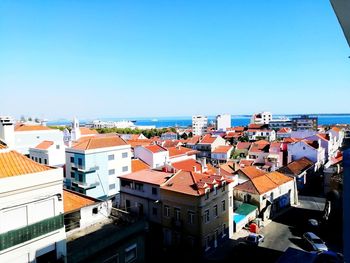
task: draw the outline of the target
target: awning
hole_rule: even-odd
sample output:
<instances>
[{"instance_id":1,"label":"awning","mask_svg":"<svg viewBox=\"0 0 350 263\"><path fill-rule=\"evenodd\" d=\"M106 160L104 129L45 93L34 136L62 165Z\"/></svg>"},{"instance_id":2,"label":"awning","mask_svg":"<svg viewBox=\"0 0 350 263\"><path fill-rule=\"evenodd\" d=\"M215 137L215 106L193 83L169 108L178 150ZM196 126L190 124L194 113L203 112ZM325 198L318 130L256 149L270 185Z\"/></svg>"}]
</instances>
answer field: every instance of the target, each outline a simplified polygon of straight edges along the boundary
<instances>
[{"instance_id":1,"label":"awning","mask_svg":"<svg viewBox=\"0 0 350 263\"><path fill-rule=\"evenodd\" d=\"M258 209L258 207L250 204L244 203L242 203L236 210L234 216L234 222L237 223L238 223L248 216L250 214Z\"/></svg>"}]
</instances>

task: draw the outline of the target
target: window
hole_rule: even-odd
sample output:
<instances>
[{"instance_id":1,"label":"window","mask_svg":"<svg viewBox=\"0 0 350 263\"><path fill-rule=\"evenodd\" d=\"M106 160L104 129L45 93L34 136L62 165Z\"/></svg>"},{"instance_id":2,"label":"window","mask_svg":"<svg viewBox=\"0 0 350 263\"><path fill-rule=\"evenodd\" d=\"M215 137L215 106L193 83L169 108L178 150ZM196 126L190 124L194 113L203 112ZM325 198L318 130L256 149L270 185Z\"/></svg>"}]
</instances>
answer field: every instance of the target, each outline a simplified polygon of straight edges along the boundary
<instances>
[{"instance_id":1,"label":"window","mask_svg":"<svg viewBox=\"0 0 350 263\"><path fill-rule=\"evenodd\" d=\"M223 181L222 184L222 191L223 193L226 189L226 181Z\"/></svg>"},{"instance_id":2,"label":"window","mask_svg":"<svg viewBox=\"0 0 350 263\"><path fill-rule=\"evenodd\" d=\"M73 163L74 163L74 157L70 157L70 162Z\"/></svg>"},{"instance_id":3,"label":"window","mask_svg":"<svg viewBox=\"0 0 350 263\"><path fill-rule=\"evenodd\" d=\"M231 195L229 199L230 205L229 203L230 207L232 207L233 203L233 199Z\"/></svg>"},{"instance_id":4,"label":"window","mask_svg":"<svg viewBox=\"0 0 350 263\"><path fill-rule=\"evenodd\" d=\"M123 166L122 169L123 172L127 172L128 170L128 166Z\"/></svg>"},{"instance_id":5,"label":"window","mask_svg":"<svg viewBox=\"0 0 350 263\"><path fill-rule=\"evenodd\" d=\"M210 247L209 246L210 240L210 236L208 235L205 239L205 245L207 251Z\"/></svg>"},{"instance_id":6,"label":"window","mask_svg":"<svg viewBox=\"0 0 350 263\"><path fill-rule=\"evenodd\" d=\"M194 212L190 211L188 213L188 224L194 224Z\"/></svg>"},{"instance_id":7,"label":"window","mask_svg":"<svg viewBox=\"0 0 350 263\"><path fill-rule=\"evenodd\" d=\"M209 197L210 189L205 189L205 200L209 199Z\"/></svg>"},{"instance_id":8,"label":"window","mask_svg":"<svg viewBox=\"0 0 350 263\"><path fill-rule=\"evenodd\" d=\"M222 207L223 213L226 209L226 207L225 200L222 200Z\"/></svg>"},{"instance_id":9,"label":"window","mask_svg":"<svg viewBox=\"0 0 350 263\"><path fill-rule=\"evenodd\" d=\"M59 150L60 149L60 145L56 145L56 149Z\"/></svg>"},{"instance_id":10,"label":"window","mask_svg":"<svg viewBox=\"0 0 350 263\"><path fill-rule=\"evenodd\" d=\"M44 164L47 164L47 159L44 159Z\"/></svg>"},{"instance_id":11,"label":"window","mask_svg":"<svg viewBox=\"0 0 350 263\"><path fill-rule=\"evenodd\" d=\"M124 180L120 180L122 188L123 187L133 188L132 187L132 182L130 181Z\"/></svg>"},{"instance_id":12,"label":"window","mask_svg":"<svg viewBox=\"0 0 350 263\"><path fill-rule=\"evenodd\" d=\"M75 173L73 172L71 172L71 178L75 178Z\"/></svg>"},{"instance_id":13,"label":"window","mask_svg":"<svg viewBox=\"0 0 350 263\"><path fill-rule=\"evenodd\" d=\"M40 157L39 159L39 163L41 163L42 159Z\"/></svg>"},{"instance_id":14,"label":"window","mask_svg":"<svg viewBox=\"0 0 350 263\"><path fill-rule=\"evenodd\" d=\"M111 161L109 160L114 160L114 154L110 154L112 155L108 155L108 160Z\"/></svg>"},{"instance_id":15,"label":"window","mask_svg":"<svg viewBox=\"0 0 350 263\"><path fill-rule=\"evenodd\" d=\"M226 226L225 222L222 226L222 237L225 237L226 236L225 229L226 231Z\"/></svg>"},{"instance_id":16,"label":"window","mask_svg":"<svg viewBox=\"0 0 350 263\"><path fill-rule=\"evenodd\" d=\"M152 187L152 195L157 195L158 191L157 192L158 189L154 187Z\"/></svg>"},{"instance_id":17,"label":"window","mask_svg":"<svg viewBox=\"0 0 350 263\"><path fill-rule=\"evenodd\" d=\"M214 185L214 195L217 195L218 191L217 190L217 185Z\"/></svg>"},{"instance_id":18,"label":"window","mask_svg":"<svg viewBox=\"0 0 350 263\"><path fill-rule=\"evenodd\" d=\"M139 191L143 191L143 184L141 183L135 183L135 189Z\"/></svg>"},{"instance_id":19,"label":"window","mask_svg":"<svg viewBox=\"0 0 350 263\"><path fill-rule=\"evenodd\" d=\"M84 182L84 178L82 174L79 174L79 182Z\"/></svg>"},{"instance_id":20,"label":"window","mask_svg":"<svg viewBox=\"0 0 350 263\"><path fill-rule=\"evenodd\" d=\"M35 158L35 162L38 162L38 158L36 156Z\"/></svg>"},{"instance_id":21,"label":"window","mask_svg":"<svg viewBox=\"0 0 350 263\"><path fill-rule=\"evenodd\" d=\"M244 196L244 202L249 203L251 200L251 195L247 194Z\"/></svg>"},{"instance_id":22,"label":"window","mask_svg":"<svg viewBox=\"0 0 350 263\"><path fill-rule=\"evenodd\" d=\"M170 210L169 206L165 205L164 206L164 216L169 217L170 215Z\"/></svg>"},{"instance_id":23,"label":"window","mask_svg":"<svg viewBox=\"0 0 350 263\"><path fill-rule=\"evenodd\" d=\"M180 216L181 212L180 214L180 209L178 208L174 208L175 219L176 221L180 221Z\"/></svg>"},{"instance_id":24,"label":"window","mask_svg":"<svg viewBox=\"0 0 350 263\"><path fill-rule=\"evenodd\" d=\"M210 221L209 209L207 209L206 211L205 209L204 218L204 222L207 223Z\"/></svg>"},{"instance_id":25,"label":"window","mask_svg":"<svg viewBox=\"0 0 350 263\"><path fill-rule=\"evenodd\" d=\"M109 186L109 190L114 190L116 186L114 185L116 184L110 184Z\"/></svg>"},{"instance_id":26,"label":"window","mask_svg":"<svg viewBox=\"0 0 350 263\"><path fill-rule=\"evenodd\" d=\"M129 246L129 247L125 249L125 262L127 263L135 261L137 258L137 245L135 244L131 245L133 246Z\"/></svg>"},{"instance_id":27,"label":"window","mask_svg":"<svg viewBox=\"0 0 350 263\"><path fill-rule=\"evenodd\" d=\"M80 158L78 158L78 165L81 166L82 164L82 159Z\"/></svg>"},{"instance_id":28,"label":"window","mask_svg":"<svg viewBox=\"0 0 350 263\"><path fill-rule=\"evenodd\" d=\"M217 205L214 205L213 209L214 213L214 216L217 217L218 217L218 209Z\"/></svg>"},{"instance_id":29,"label":"window","mask_svg":"<svg viewBox=\"0 0 350 263\"><path fill-rule=\"evenodd\" d=\"M122 158L127 158L128 156L128 152L123 152L122 154Z\"/></svg>"},{"instance_id":30,"label":"window","mask_svg":"<svg viewBox=\"0 0 350 263\"><path fill-rule=\"evenodd\" d=\"M109 171L109 175L114 175L115 173L115 169L110 169Z\"/></svg>"},{"instance_id":31,"label":"window","mask_svg":"<svg viewBox=\"0 0 350 263\"><path fill-rule=\"evenodd\" d=\"M156 207L153 207L152 210L152 215L157 216L158 210Z\"/></svg>"}]
</instances>

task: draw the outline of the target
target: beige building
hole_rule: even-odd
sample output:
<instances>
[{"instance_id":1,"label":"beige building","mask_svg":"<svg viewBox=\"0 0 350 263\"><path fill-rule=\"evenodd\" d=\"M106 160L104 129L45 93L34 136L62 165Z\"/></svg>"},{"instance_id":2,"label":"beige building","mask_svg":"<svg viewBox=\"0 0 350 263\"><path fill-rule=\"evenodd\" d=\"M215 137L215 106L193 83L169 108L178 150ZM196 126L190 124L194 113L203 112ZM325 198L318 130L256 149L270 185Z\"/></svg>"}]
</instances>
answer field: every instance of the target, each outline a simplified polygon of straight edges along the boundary
<instances>
[{"instance_id":1,"label":"beige building","mask_svg":"<svg viewBox=\"0 0 350 263\"><path fill-rule=\"evenodd\" d=\"M180 170L165 183L160 187L161 200L163 209L162 220L164 242L166 246L179 249L180 247L202 255L218 247L221 242L228 238L233 231L233 193L232 188L236 182L219 175L212 175Z\"/></svg>"}]
</instances>

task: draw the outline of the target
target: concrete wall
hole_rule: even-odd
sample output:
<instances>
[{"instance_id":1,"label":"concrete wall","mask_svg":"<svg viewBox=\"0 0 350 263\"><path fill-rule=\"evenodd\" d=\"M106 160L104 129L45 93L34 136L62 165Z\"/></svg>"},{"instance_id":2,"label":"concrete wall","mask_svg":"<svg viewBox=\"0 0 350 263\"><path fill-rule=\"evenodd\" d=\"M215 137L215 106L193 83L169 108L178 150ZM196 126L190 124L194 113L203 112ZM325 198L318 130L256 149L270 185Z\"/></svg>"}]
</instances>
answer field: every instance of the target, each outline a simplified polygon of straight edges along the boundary
<instances>
[{"instance_id":1,"label":"concrete wall","mask_svg":"<svg viewBox=\"0 0 350 263\"><path fill-rule=\"evenodd\" d=\"M34 160L39 163L44 164L51 166L63 166L65 163L65 147L63 143L61 144L55 144L51 146L48 150L44 150L33 148L29 148L29 154L31 159ZM59 148L58 150L56 146L60 147ZM46 162L45 164L45 160L46 158ZM41 158L41 163L40 161Z\"/></svg>"}]
</instances>

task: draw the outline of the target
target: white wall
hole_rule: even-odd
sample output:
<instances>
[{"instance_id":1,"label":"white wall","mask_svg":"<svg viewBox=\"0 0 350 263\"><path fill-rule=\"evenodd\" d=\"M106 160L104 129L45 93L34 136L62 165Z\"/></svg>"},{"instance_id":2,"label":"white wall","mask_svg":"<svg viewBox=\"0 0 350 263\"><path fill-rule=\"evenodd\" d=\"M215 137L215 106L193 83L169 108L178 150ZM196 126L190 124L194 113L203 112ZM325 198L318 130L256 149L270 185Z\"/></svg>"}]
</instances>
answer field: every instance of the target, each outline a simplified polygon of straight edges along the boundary
<instances>
[{"instance_id":1,"label":"white wall","mask_svg":"<svg viewBox=\"0 0 350 263\"><path fill-rule=\"evenodd\" d=\"M30 148L29 150L29 154L31 159L36 161L42 164L45 164L45 158L47 161L46 165L53 166L63 166L65 163L65 145L63 144L54 144L47 150L43 150L34 148ZM41 158L41 163L39 160L39 158ZM56 146L60 147L59 148L58 150Z\"/></svg>"},{"instance_id":2,"label":"white wall","mask_svg":"<svg viewBox=\"0 0 350 263\"><path fill-rule=\"evenodd\" d=\"M63 177L63 172L61 168L55 169L39 173L2 178L0 180L0 233L2 233L29 225L34 223L63 213L63 203L62 199L63 191L62 185ZM34 262L36 256L43 252L50 251L51 246L56 244L57 250L57 256L66 255L65 237L66 238L64 227L39 237L9 248L4 250L0 251L0 262ZM60 201L57 195L62 196Z\"/></svg>"},{"instance_id":3,"label":"white wall","mask_svg":"<svg viewBox=\"0 0 350 263\"><path fill-rule=\"evenodd\" d=\"M41 130L37 131L16 131L15 134L15 150L16 150L23 154L29 154L29 148L33 148L43 141L46 140L55 142L57 144L63 144L63 134L64 133L59 130Z\"/></svg>"},{"instance_id":4,"label":"white wall","mask_svg":"<svg viewBox=\"0 0 350 263\"><path fill-rule=\"evenodd\" d=\"M145 148L141 146L138 146L134 148L134 154L135 158L139 158L140 159L149 165L151 169L164 165L165 161L169 161L169 152L167 151L163 151L156 153L154 153Z\"/></svg>"}]
</instances>

